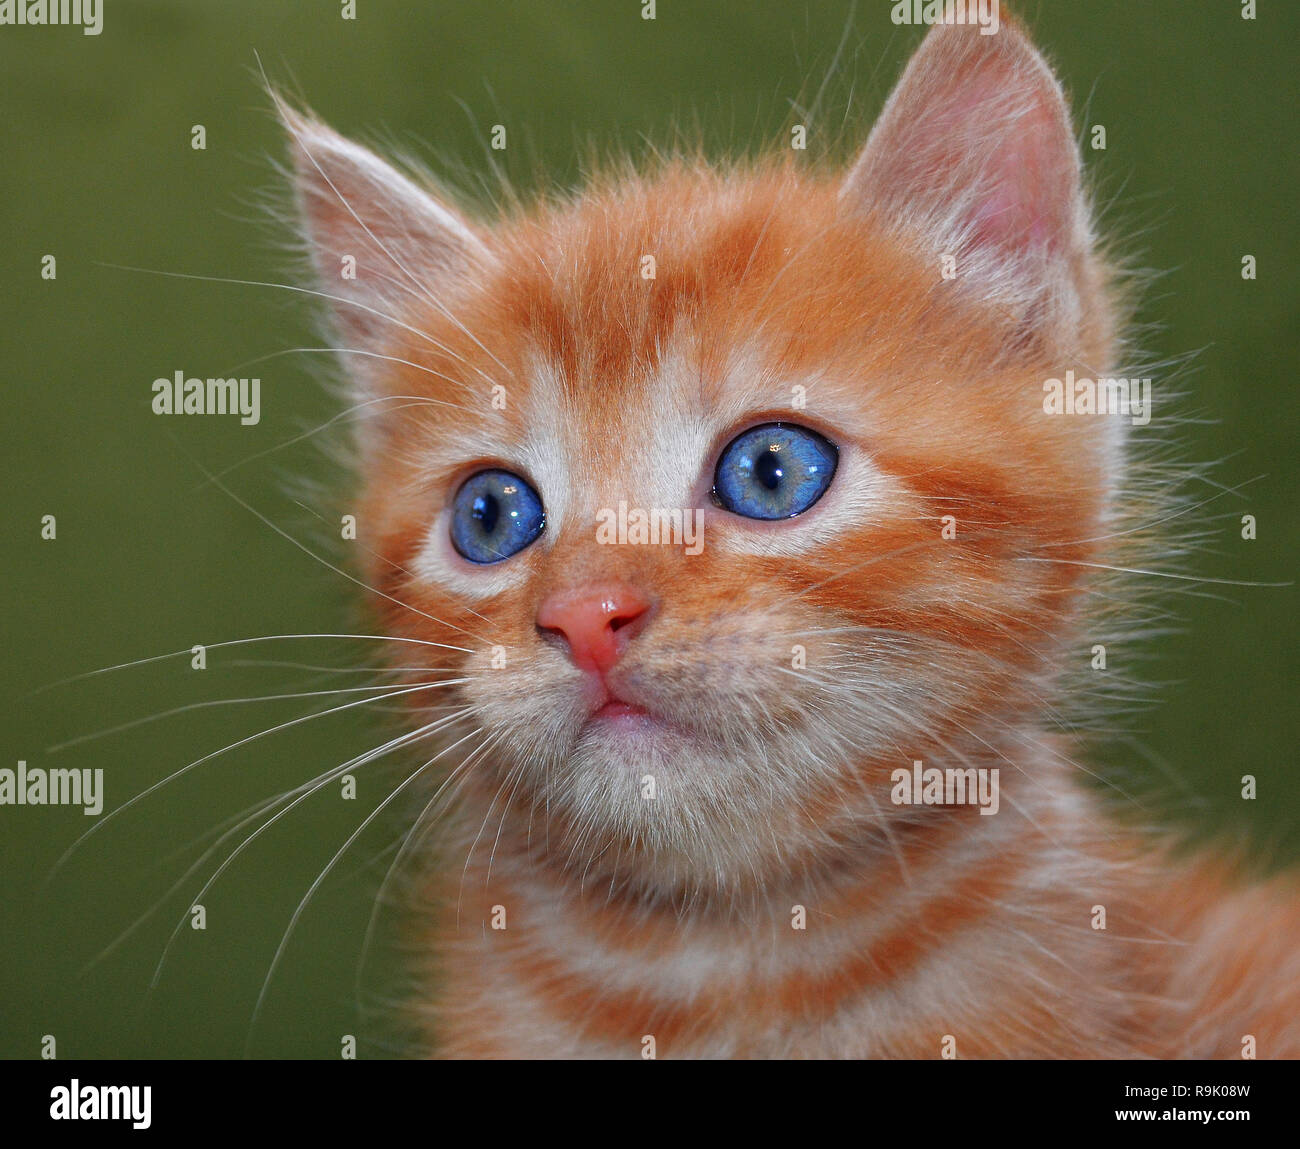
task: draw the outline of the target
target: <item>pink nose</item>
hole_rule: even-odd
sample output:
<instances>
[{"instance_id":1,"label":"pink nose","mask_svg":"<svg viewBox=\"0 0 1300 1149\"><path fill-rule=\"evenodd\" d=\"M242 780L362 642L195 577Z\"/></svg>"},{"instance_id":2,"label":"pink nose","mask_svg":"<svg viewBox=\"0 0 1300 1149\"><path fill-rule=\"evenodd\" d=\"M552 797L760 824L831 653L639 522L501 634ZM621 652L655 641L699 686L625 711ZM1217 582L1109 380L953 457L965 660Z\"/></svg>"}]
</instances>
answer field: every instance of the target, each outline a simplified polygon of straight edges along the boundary
<instances>
[{"instance_id":1,"label":"pink nose","mask_svg":"<svg viewBox=\"0 0 1300 1149\"><path fill-rule=\"evenodd\" d=\"M559 592L548 596L539 607L536 618L537 627L545 634L563 641L574 664L584 671L604 673L615 664L646 619L650 604L642 594L630 587L619 584Z\"/></svg>"}]
</instances>

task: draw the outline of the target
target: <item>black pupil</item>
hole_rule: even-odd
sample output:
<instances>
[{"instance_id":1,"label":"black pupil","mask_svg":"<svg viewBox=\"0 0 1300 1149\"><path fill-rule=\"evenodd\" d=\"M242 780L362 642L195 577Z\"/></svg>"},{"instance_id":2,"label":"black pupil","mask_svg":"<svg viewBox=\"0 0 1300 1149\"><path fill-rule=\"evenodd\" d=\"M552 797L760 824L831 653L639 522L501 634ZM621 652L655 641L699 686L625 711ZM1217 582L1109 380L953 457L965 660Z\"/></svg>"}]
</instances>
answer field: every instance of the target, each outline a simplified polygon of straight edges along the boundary
<instances>
[{"instance_id":1,"label":"black pupil","mask_svg":"<svg viewBox=\"0 0 1300 1149\"><path fill-rule=\"evenodd\" d=\"M770 491L775 491L783 478L783 472L780 464L779 453L768 449L760 453L754 464L754 474L758 481Z\"/></svg>"},{"instance_id":2,"label":"black pupil","mask_svg":"<svg viewBox=\"0 0 1300 1149\"><path fill-rule=\"evenodd\" d=\"M472 516L480 525L485 534L489 535L493 534L500 514L500 505L498 500L493 494L482 494L475 497L472 506Z\"/></svg>"}]
</instances>

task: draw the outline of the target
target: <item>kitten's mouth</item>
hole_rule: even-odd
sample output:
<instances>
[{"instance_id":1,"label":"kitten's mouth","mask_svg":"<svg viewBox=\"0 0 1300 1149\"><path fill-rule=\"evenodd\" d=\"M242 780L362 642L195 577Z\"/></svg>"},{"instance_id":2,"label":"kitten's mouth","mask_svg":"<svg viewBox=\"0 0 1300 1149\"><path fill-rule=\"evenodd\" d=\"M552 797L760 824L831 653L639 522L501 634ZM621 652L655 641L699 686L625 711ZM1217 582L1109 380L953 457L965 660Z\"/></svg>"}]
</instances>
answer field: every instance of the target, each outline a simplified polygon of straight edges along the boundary
<instances>
[{"instance_id":1,"label":"kitten's mouth","mask_svg":"<svg viewBox=\"0 0 1300 1149\"><path fill-rule=\"evenodd\" d=\"M608 734L643 735L652 735L680 729L673 722L637 703L621 697L605 685L583 725L584 729Z\"/></svg>"},{"instance_id":2,"label":"kitten's mouth","mask_svg":"<svg viewBox=\"0 0 1300 1149\"><path fill-rule=\"evenodd\" d=\"M643 707L633 703L629 703L615 698L611 698L598 708L591 717L593 721L643 717L650 717L650 712Z\"/></svg>"}]
</instances>

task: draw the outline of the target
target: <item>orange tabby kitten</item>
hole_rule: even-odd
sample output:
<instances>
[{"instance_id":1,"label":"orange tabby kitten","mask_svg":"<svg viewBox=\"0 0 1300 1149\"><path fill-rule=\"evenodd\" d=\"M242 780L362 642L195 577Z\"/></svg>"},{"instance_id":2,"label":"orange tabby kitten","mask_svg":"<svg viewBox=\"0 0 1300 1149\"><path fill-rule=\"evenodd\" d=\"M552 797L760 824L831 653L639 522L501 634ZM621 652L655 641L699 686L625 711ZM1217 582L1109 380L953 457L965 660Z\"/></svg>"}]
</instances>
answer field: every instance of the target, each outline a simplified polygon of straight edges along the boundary
<instances>
[{"instance_id":1,"label":"orange tabby kitten","mask_svg":"<svg viewBox=\"0 0 1300 1149\"><path fill-rule=\"evenodd\" d=\"M480 228L369 152L307 117L286 113L306 229L360 392L368 576L388 633L440 644L464 719L443 737L455 811L441 830L422 1010L432 1050L445 1057L1226 1057L1300 1055L1300 903L1289 884L1233 890L1226 866L1187 863L1107 815L1052 721L1064 667L1088 650L1089 573L1134 539L1117 524L1132 404L1096 417L1053 411L1043 400L1049 379L1101 379L1119 368L1121 315L1112 270L1097 253L1067 106L1050 69L1015 24L991 36L964 26L935 27L913 59L851 171L830 179L783 157L727 172L683 158Z\"/></svg>"}]
</instances>

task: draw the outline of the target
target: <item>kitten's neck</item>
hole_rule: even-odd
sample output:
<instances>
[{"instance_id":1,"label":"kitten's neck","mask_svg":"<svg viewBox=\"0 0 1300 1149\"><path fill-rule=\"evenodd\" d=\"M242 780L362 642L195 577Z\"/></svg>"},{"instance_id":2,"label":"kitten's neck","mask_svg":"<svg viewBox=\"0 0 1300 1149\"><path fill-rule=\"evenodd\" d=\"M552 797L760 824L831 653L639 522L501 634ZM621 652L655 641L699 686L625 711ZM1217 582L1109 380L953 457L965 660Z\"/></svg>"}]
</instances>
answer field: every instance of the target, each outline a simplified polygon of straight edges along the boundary
<instances>
[{"instance_id":1,"label":"kitten's neck","mask_svg":"<svg viewBox=\"0 0 1300 1149\"><path fill-rule=\"evenodd\" d=\"M1064 771L1039 762L1026 785L992 818L971 809L934 809L820 868L751 892L749 899L658 897L610 880L595 866L585 872L549 857L544 847L522 848L508 820L495 852L481 838L458 887L446 890L448 907L440 938L475 974L451 993L470 993L476 1002L475 1025L490 1032L499 1021L503 1042L528 1057L526 1033L546 1035L538 1056L564 1055L555 1042L572 1042L572 1056L628 1053L643 1036L692 1056L800 1052L768 1048L765 1043L813 1033L830 1018L849 1017L861 1025L859 1055L934 1056L953 1000L989 999L992 1019L1003 994L1016 997L1016 1023L1040 1027L1044 1041L1083 1041L1090 1007L1067 1019L1053 1017L1050 988L1063 960L1097 965L1098 935L1089 928L1088 908L1099 901L1119 905L1103 843L1092 843L1093 807ZM1002 1035L995 1026L965 1035L965 1054L994 1053ZM1046 988L1043 1002L1025 995L1025 985L1037 977ZM999 961L989 966L989 936L997 936ZM946 971L940 995L930 972L938 966ZM1034 936L1050 930L1050 948ZM506 1016L495 994L510 1002Z\"/></svg>"}]
</instances>

